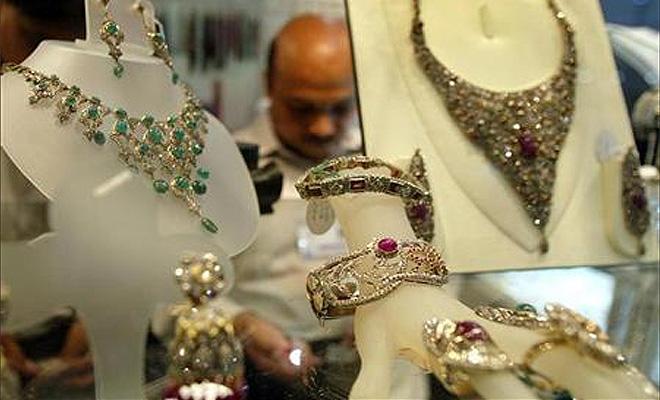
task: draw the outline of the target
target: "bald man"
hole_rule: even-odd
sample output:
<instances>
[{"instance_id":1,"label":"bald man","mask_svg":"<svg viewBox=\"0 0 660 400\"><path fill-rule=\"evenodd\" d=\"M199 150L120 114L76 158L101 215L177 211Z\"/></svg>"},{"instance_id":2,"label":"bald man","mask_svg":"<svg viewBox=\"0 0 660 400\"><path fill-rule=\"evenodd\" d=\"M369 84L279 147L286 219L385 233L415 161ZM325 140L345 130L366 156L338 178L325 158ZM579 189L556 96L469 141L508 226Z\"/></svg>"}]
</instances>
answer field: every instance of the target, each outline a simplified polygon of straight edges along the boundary
<instances>
[{"instance_id":1,"label":"bald man","mask_svg":"<svg viewBox=\"0 0 660 400\"><path fill-rule=\"evenodd\" d=\"M355 127L355 106L351 56L347 28L343 21L325 19L315 15L302 15L288 22L276 36L271 46L265 80L270 107L247 128L236 133L236 140L259 144L263 162L275 162L284 174L283 193L272 214L262 216L256 240L250 248L235 259L236 283L228 299L219 300L221 306L233 316L238 335L242 337L247 358L247 375L251 399L310 399L304 383L313 371L333 367L327 362L322 366L320 360L326 352L344 351L354 356L352 346L343 344L349 337L346 322L331 322L321 327L311 310L305 292L306 277L309 270L325 262L329 256L345 251L336 227L322 239L305 230L305 204L294 190L293 183L310 167L327 158L346 153L359 147L359 133ZM345 367L355 373L358 364L357 357ZM313 248L331 248L335 252L317 251ZM352 376L347 383L340 391L348 391ZM297 248L298 243L307 243L307 248ZM323 245L314 244L316 240L324 240Z\"/></svg>"}]
</instances>

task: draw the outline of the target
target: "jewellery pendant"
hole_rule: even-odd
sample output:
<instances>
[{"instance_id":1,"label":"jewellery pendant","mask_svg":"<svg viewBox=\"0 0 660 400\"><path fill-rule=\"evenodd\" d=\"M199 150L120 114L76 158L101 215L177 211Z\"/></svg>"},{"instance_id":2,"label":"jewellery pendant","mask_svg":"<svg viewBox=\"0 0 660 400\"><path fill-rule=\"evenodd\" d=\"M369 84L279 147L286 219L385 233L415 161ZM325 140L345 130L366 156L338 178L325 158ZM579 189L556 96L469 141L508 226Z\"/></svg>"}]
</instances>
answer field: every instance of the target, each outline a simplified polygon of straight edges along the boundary
<instances>
[{"instance_id":1,"label":"jewellery pendant","mask_svg":"<svg viewBox=\"0 0 660 400\"><path fill-rule=\"evenodd\" d=\"M413 0L414 14L411 35L415 56L420 67L442 99L449 114L460 131L473 143L484 151L486 157L504 176L519 198L527 215L541 236L539 247L544 254L548 249L545 230L551 211L553 191L556 177L556 164L573 119L575 104L575 93L577 57L572 28L563 12L559 10L553 0L547 0L548 5L561 29L564 45L564 53L558 70L552 77L540 84L525 90L510 92L494 91L477 86L452 71L436 58L427 45L420 10L419 0Z\"/></svg>"},{"instance_id":2,"label":"jewellery pendant","mask_svg":"<svg viewBox=\"0 0 660 400\"><path fill-rule=\"evenodd\" d=\"M320 200L313 199L308 202L306 212L306 222L309 229L312 233L319 235L323 234L331 228L335 220L335 215L332 207L326 199Z\"/></svg>"},{"instance_id":3,"label":"jewellery pendant","mask_svg":"<svg viewBox=\"0 0 660 400\"><path fill-rule=\"evenodd\" d=\"M121 43L124 41L124 34L119 24L115 22L109 9L109 4L110 0L100 0L104 8L104 15L99 32L100 37L103 42L105 42L109 49L108 54L113 58L115 65L113 68L113 73L117 78L121 78L124 71L124 67L119 61L119 59L123 54L120 48Z\"/></svg>"},{"instance_id":4,"label":"jewellery pendant","mask_svg":"<svg viewBox=\"0 0 660 400\"><path fill-rule=\"evenodd\" d=\"M644 184L639 172L640 166L639 156L635 148L631 147L628 151L625 157L622 168L622 192L624 219L627 230L637 239L638 245L638 254L643 256L645 249L642 238L647 231L650 225L650 214Z\"/></svg>"},{"instance_id":5,"label":"jewellery pendant","mask_svg":"<svg viewBox=\"0 0 660 400\"><path fill-rule=\"evenodd\" d=\"M157 120L147 113L140 118L131 117L121 108L113 109L106 105L97 97L85 95L77 86L66 85L55 75L48 76L31 68L20 65L7 64L2 67L2 73L11 72L20 75L30 87L29 103L33 105L44 104L55 104L58 119L61 124L76 120L81 128L83 137L99 146L104 146L109 139L114 143L120 160L131 170L145 174L151 179L154 191L158 194L170 193L183 203L194 214L200 218L200 222L205 231L214 234L219 230L215 222L203 215L199 198L207 192L206 182L211 172L198 163L198 157L204 152L207 119L200 102L188 85L180 84L186 97L181 111L170 115L166 120Z\"/></svg>"}]
</instances>

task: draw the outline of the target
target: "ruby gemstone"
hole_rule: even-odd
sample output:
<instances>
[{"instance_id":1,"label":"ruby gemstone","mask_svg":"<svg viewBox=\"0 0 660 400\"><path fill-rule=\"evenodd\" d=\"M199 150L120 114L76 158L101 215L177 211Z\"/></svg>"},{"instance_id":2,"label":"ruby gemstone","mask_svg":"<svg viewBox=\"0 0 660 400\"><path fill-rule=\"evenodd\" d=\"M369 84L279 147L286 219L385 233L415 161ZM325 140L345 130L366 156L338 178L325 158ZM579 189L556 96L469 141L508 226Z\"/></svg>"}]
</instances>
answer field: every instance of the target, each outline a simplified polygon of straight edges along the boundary
<instances>
[{"instance_id":1,"label":"ruby gemstone","mask_svg":"<svg viewBox=\"0 0 660 400\"><path fill-rule=\"evenodd\" d=\"M632 203L637 209L641 209L646 208L647 204L647 200L645 195L643 193L637 192L633 194L632 193L631 199Z\"/></svg>"},{"instance_id":2,"label":"ruby gemstone","mask_svg":"<svg viewBox=\"0 0 660 400\"><path fill-rule=\"evenodd\" d=\"M524 157L529 158L533 158L537 156L538 152L538 145L536 141L532 135L528 133L524 133L518 137L518 141L520 146L521 153Z\"/></svg>"},{"instance_id":3,"label":"ruby gemstone","mask_svg":"<svg viewBox=\"0 0 660 400\"><path fill-rule=\"evenodd\" d=\"M469 341L483 341L488 340L489 336L482 326L475 322L471 321L461 321L456 324L455 334L462 336Z\"/></svg>"},{"instance_id":4,"label":"ruby gemstone","mask_svg":"<svg viewBox=\"0 0 660 400\"><path fill-rule=\"evenodd\" d=\"M365 179L353 179L349 181L350 187L351 190L356 191L362 191L366 189L367 183Z\"/></svg>"},{"instance_id":5,"label":"ruby gemstone","mask_svg":"<svg viewBox=\"0 0 660 400\"><path fill-rule=\"evenodd\" d=\"M394 239L390 238L386 238L379 240L377 244L377 249L381 252L386 254L390 254L396 252L398 248L398 244Z\"/></svg>"},{"instance_id":6,"label":"ruby gemstone","mask_svg":"<svg viewBox=\"0 0 660 400\"><path fill-rule=\"evenodd\" d=\"M424 204L416 204L411 208L412 214L415 218L421 220L425 219L428 215L428 207Z\"/></svg>"}]
</instances>

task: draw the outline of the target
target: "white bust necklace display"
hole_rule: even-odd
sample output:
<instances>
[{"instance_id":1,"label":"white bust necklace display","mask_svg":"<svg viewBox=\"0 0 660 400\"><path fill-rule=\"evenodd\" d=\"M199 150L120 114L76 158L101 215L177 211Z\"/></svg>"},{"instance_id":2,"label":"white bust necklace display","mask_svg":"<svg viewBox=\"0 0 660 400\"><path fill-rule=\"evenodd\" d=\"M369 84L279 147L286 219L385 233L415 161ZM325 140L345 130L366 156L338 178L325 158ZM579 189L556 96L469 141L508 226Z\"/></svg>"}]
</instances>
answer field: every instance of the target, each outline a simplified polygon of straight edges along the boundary
<instances>
[{"instance_id":1,"label":"white bust necklace display","mask_svg":"<svg viewBox=\"0 0 660 400\"><path fill-rule=\"evenodd\" d=\"M229 258L246 248L254 236L259 215L256 195L246 165L229 133L217 119L200 109L192 93L173 83L171 68L161 59L152 56L141 14L135 10L133 0L113 0L109 5L115 22L121 27L123 35L120 79L112 72L116 65L97 33L104 24L104 5L92 0L86 0L87 40L72 42L44 41L20 66L25 69L4 73L0 80L0 124L2 148L21 173L50 201L51 232L28 243L2 243L2 280L15 290L15 311L7 326L17 328L42 320L53 306L70 305L78 310L88 335L95 366L96 395L98 399L144 398L144 346L149 318L159 302L176 302L178 292L170 275L183 251L217 254L229 266ZM150 146L142 160L137 156L142 145ZM44 95L31 105L30 95ZM43 82L25 81L34 76ZM203 224L204 217L213 224Z\"/></svg>"}]
</instances>

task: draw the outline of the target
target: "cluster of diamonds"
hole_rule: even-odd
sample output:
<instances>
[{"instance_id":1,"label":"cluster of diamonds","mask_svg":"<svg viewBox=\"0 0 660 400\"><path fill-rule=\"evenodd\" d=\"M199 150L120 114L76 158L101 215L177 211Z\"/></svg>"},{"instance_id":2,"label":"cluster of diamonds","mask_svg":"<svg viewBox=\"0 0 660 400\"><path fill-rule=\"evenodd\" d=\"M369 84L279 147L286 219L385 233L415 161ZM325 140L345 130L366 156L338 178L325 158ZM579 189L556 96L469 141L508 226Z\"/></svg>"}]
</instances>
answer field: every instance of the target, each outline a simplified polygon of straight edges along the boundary
<instances>
[{"instance_id":1,"label":"cluster of diamonds","mask_svg":"<svg viewBox=\"0 0 660 400\"><path fill-rule=\"evenodd\" d=\"M357 306L383 298L405 282L412 282L443 286L448 280L448 271L444 261L436 250L424 241L406 241L398 242L392 238L385 237L375 240L364 248L333 260L310 273L307 279L307 294L313 309L319 319L327 319L352 314Z\"/></svg>"},{"instance_id":2,"label":"cluster of diamonds","mask_svg":"<svg viewBox=\"0 0 660 400\"><path fill-rule=\"evenodd\" d=\"M304 177L296 183L296 188L302 198L307 200L314 199L323 199L353 193L373 192L386 194L402 198L408 219L417 237L430 242L434 236L433 205L431 196L426 178L426 170L421 156L418 150L414 155L410 165L410 172L406 172L382 160L363 156L340 157L326 161L310 169ZM367 170L378 168L386 168L391 175L340 175L341 171L359 169Z\"/></svg>"},{"instance_id":3,"label":"cluster of diamonds","mask_svg":"<svg viewBox=\"0 0 660 400\"><path fill-rule=\"evenodd\" d=\"M639 239L646 233L650 225L650 213L648 207L648 202L643 181L639 173L640 163L639 156L634 147L631 147L626 154L623 164L622 171L622 193L624 216L624 221L629 232ZM640 253L644 253L643 245L640 242Z\"/></svg>"},{"instance_id":4,"label":"cluster of diamonds","mask_svg":"<svg viewBox=\"0 0 660 400\"><path fill-rule=\"evenodd\" d=\"M202 215L198 197L206 193L207 187L205 182L211 174L206 168L198 165L198 158L204 150L204 138L207 133L206 125L207 119L200 102L187 85L182 85L185 95L185 101L181 111L168 117L166 121L156 120L153 116L146 114L139 118L130 117L122 108L113 109L103 104L99 98L87 96L76 86L67 86L55 75L48 76L25 66L11 64L3 66L3 72L14 72L21 75L30 86L31 94L29 98L30 104L36 105L44 103L55 104L57 119L63 124L73 121L81 127L83 137L99 146L104 146L109 139L115 144L119 159L131 170L144 173L151 179L154 190L160 194L171 193L178 199L184 202L189 210L201 218L201 224L208 232L215 233L219 230L215 223Z\"/></svg>"},{"instance_id":5,"label":"cluster of diamonds","mask_svg":"<svg viewBox=\"0 0 660 400\"><path fill-rule=\"evenodd\" d=\"M533 224L542 234L550 216L554 184L556 177L556 163L572 122L574 112L577 59L572 27L552 0L548 0L548 4L560 26L564 37L565 51L558 71L545 82L526 90L511 92L499 92L478 87L453 72L436 58L427 46L422 22L420 16L419 0L413 0L415 10L411 35L415 56L421 68L443 100L446 108L455 123L467 138L483 150L486 157L505 177L520 199L525 210ZM541 244L541 251L547 251L547 243L544 238Z\"/></svg>"}]
</instances>

